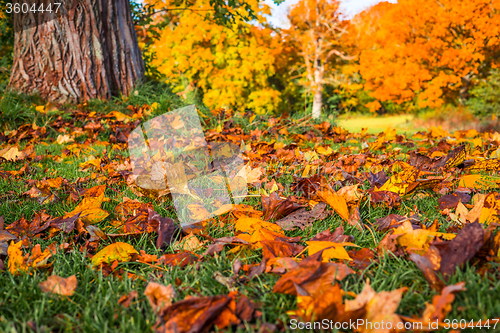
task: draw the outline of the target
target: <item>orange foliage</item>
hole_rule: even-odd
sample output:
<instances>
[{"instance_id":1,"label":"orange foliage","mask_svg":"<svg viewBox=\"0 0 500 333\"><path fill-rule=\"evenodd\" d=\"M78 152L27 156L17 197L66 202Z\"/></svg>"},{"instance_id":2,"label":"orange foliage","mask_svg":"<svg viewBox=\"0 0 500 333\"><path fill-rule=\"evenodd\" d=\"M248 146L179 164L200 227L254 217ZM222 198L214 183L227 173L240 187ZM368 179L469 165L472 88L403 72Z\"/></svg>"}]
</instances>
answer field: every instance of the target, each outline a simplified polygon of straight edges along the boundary
<instances>
[{"instance_id":1,"label":"orange foliage","mask_svg":"<svg viewBox=\"0 0 500 333\"><path fill-rule=\"evenodd\" d=\"M393 101L400 104L418 97L419 107L436 107L441 105L448 99L454 99L458 97L466 97L468 87L474 83L474 78L488 72L489 68L499 66L498 49L500 45L500 2L489 0L470 0L464 1L442 0L401 0L396 4L383 2L360 14L354 19L355 33L360 51L358 70L362 77L366 80L365 89L372 91L372 96L381 101Z\"/></svg>"},{"instance_id":2,"label":"orange foliage","mask_svg":"<svg viewBox=\"0 0 500 333\"><path fill-rule=\"evenodd\" d=\"M274 61L281 51L281 40L273 35L271 29L246 22L240 17L226 27L204 19L205 12L210 9L209 1L197 0L191 10L179 11L176 17L171 18L170 24L161 32L161 38L152 46L158 57L154 64L158 66L158 70L167 76L169 81L184 95L190 90L201 89L204 104L211 108L223 106L234 108L252 108L261 113L274 111L280 100L280 93L271 87L267 79L275 73ZM262 24L267 22L263 15L271 13L268 7L254 0L248 1L258 18L257 22ZM162 6L168 6L168 1L162 1ZM240 7L241 14L245 16L245 11Z\"/></svg>"}]
</instances>

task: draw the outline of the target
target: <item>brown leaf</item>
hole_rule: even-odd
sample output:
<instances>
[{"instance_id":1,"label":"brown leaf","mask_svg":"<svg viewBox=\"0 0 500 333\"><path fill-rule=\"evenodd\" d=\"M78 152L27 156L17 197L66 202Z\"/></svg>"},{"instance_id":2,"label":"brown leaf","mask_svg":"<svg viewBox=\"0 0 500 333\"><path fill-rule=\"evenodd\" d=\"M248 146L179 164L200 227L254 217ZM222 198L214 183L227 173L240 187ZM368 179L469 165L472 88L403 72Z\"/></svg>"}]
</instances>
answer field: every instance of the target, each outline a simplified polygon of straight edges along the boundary
<instances>
[{"instance_id":1,"label":"brown leaf","mask_svg":"<svg viewBox=\"0 0 500 333\"><path fill-rule=\"evenodd\" d=\"M303 195L306 199L311 199L321 187L322 182L326 182L320 174L315 175L308 178L300 178L291 185L290 189L298 195Z\"/></svg>"},{"instance_id":2,"label":"brown leaf","mask_svg":"<svg viewBox=\"0 0 500 333\"><path fill-rule=\"evenodd\" d=\"M391 214L385 217L375 219L377 224L377 231L383 232L401 226L405 221L410 221L414 229L420 229L421 227L418 215L416 214L409 217L395 214Z\"/></svg>"},{"instance_id":3,"label":"brown leaf","mask_svg":"<svg viewBox=\"0 0 500 333\"><path fill-rule=\"evenodd\" d=\"M184 267L197 261L198 257L194 254L188 251L184 252L183 252L172 254L165 254L158 258L160 264L171 266L175 266Z\"/></svg>"},{"instance_id":4,"label":"brown leaf","mask_svg":"<svg viewBox=\"0 0 500 333\"><path fill-rule=\"evenodd\" d=\"M410 253L409 257L417 266L421 270L432 289L439 291L444 287L444 283L436 276L435 272L439 270L441 266L441 257L436 247L430 246L428 250L424 255L420 255L415 253Z\"/></svg>"},{"instance_id":5,"label":"brown leaf","mask_svg":"<svg viewBox=\"0 0 500 333\"><path fill-rule=\"evenodd\" d=\"M457 166L461 164L465 161L466 155L466 145L462 145L457 147L452 150L445 156L440 157L432 159L426 156L414 151L410 152L410 157L409 164L416 167L421 170L428 171L436 171L443 168L446 169L450 169Z\"/></svg>"},{"instance_id":6,"label":"brown leaf","mask_svg":"<svg viewBox=\"0 0 500 333\"><path fill-rule=\"evenodd\" d=\"M70 217L58 217L51 220L50 221L50 226L62 230L66 233L69 233L74 230L75 226L75 221L79 218L82 213L83 212L78 212L78 213Z\"/></svg>"},{"instance_id":7,"label":"brown leaf","mask_svg":"<svg viewBox=\"0 0 500 333\"><path fill-rule=\"evenodd\" d=\"M451 275L455 272L456 268L461 266L473 257L480 250L484 243L484 230L481 224L477 222L473 223L468 223L464 226L453 240L445 242L435 243L433 244L439 251L441 258L441 266L439 271L445 275Z\"/></svg>"},{"instance_id":8,"label":"brown leaf","mask_svg":"<svg viewBox=\"0 0 500 333\"><path fill-rule=\"evenodd\" d=\"M359 206L355 205L357 206L354 206L350 207L350 212L348 221L347 221L350 226L352 226L356 227L359 231L363 232L365 228L362 222L361 215L360 216Z\"/></svg>"},{"instance_id":9,"label":"brown leaf","mask_svg":"<svg viewBox=\"0 0 500 333\"><path fill-rule=\"evenodd\" d=\"M129 293L125 295L121 296L118 302L120 304L126 308L128 308L130 305L133 299L137 298L138 296L138 295L137 291L134 290Z\"/></svg>"},{"instance_id":10,"label":"brown leaf","mask_svg":"<svg viewBox=\"0 0 500 333\"><path fill-rule=\"evenodd\" d=\"M397 193L389 191L371 191L367 193L370 194L370 202L374 203L375 204L383 203L384 204L388 207L394 207L398 205L401 200L400 196Z\"/></svg>"},{"instance_id":11,"label":"brown leaf","mask_svg":"<svg viewBox=\"0 0 500 333\"><path fill-rule=\"evenodd\" d=\"M285 217L303 206L293 201L289 198L285 199L280 198L276 192L274 192L267 196L262 195L261 199L264 212L263 220L268 221L274 219L279 219Z\"/></svg>"},{"instance_id":12,"label":"brown leaf","mask_svg":"<svg viewBox=\"0 0 500 333\"><path fill-rule=\"evenodd\" d=\"M401 234L392 235L392 231L388 232L384 237L379 243L377 247L377 251L380 257L384 255L384 251L389 252L391 252L396 255L399 256L403 254L403 252L397 250L397 239L403 235Z\"/></svg>"},{"instance_id":13,"label":"brown leaf","mask_svg":"<svg viewBox=\"0 0 500 333\"><path fill-rule=\"evenodd\" d=\"M214 243L208 246L208 247L204 255L211 255L215 253L222 251L225 245L236 245L243 244L247 245L250 244L250 243L237 237L232 236L234 237L224 237L216 239L214 239Z\"/></svg>"},{"instance_id":14,"label":"brown leaf","mask_svg":"<svg viewBox=\"0 0 500 333\"><path fill-rule=\"evenodd\" d=\"M157 219L158 223L157 231L158 235L156 242L156 246L158 249L162 249L169 245L173 243L175 236L179 235L182 229L177 225L174 222L171 218L166 217L162 217L158 215L159 216L153 215L148 217L148 222L151 226L151 222L153 219Z\"/></svg>"},{"instance_id":15,"label":"brown leaf","mask_svg":"<svg viewBox=\"0 0 500 333\"><path fill-rule=\"evenodd\" d=\"M248 322L252 321L256 307L255 303L246 296L241 294L236 304L236 314L240 320Z\"/></svg>"},{"instance_id":16,"label":"brown leaf","mask_svg":"<svg viewBox=\"0 0 500 333\"><path fill-rule=\"evenodd\" d=\"M157 312L162 310L171 305L174 298L177 297L176 293L172 285L165 286L165 285L154 282L149 282L144 292L145 295L148 299L149 303L154 311Z\"/></svg>"},{"instance_id":17,"label":"brown leaf","mask_svg":"<svg viewBox=\"0 0 500 333\"><path fill-rule=\"evenodd\" d=\"M50 275L47 280L40 283L39 285L43 292L48 293L56 294L66 296L72 296L77 286L77 280L75 274L67 278L63 278L59 276L55 275Z\"/></svg>"},{"instance_id":18,"label":"brown leaf","mask_svg":"<svg viewBox=\"0 0 500 333\"><path fill-rule=\"evenodd\" d=\"M214 323L218 316L222 313L232 300L229 296L223 295L207 297L200 298L196 297L190 297L175 303L160 312L160 318L157 324L156 332L161 333L173 332L186 333L195 333L207 331Z\"/></svg>"},{"instance_id":19,"label":"brown leaf","mask_svg":"<svg viewBox=\"0 0 500 333\"><path fill-rule=\"evenodd\" d=\"M374 259L376 253L372 250L367 248L361 248L363 249L348 251L349 256L351 257L352 261L349 261L348 265L358 270L365 270L371 263Z\"/></svg>"},{"instance_id":20,"label":"brown leaf","mask_svg":"<svg viewBox=\"0 0 500 333\"><path fill-rule=\"evenodd\" d=\"M335 279L340 281L349 274L354 272L344 264L329 263L321 262L321 258L323 251L320 251L314 255L299 263L298 267L295 268L284 274L276 283L273 289L273 293L281 293L294 295L298 295L302 292L299 290L305 290L310 296L323 292L324 288L329 288Z\"/></svg>"},{"instance_id":21,"label":"brown leaf","mask_svg":"<svg viewBox=\"0 0 500 333\"><path fill-rule=\"evenodd\" d=\"M275 223L282 227L283 230L292 230L298 227L303 230L312 224L316 220L323 220L327 216L325 211L326 209L326 204L321 202L316 204L311 211L307 211L306 208L302 208L294 212L283 218L276 221Z\"/></svg>"},{"instance_id":22,"label":"brown leaf","mask_svg":"<svg viewBox=\"0 0 500 333\"><path fill-rule=\"evenodd\" d=\"M423 321L426 322L434 322L437 320L441 322L445 319L447 315L451 310L451 304L455 298L454 293L460 291L464 291L465 282L460 282L456 284L444 287L440 295L433 296L432 304L428 304L423 314Z\"/></svg>"},{"instance_id":23,"label":"brown leaf","mask_svg":"<svg viewBox=\"0 0 500 333\"><path fill-rule=\"evenodd\" d=\"M266 260L277 257L291 257L296 255L302 251L304 247L296 244L280 241L265 240L260 242L263 250L263 256Z\"/></svg>"},{"instance_id":24,"label":"brown leaf","mask_svg":"<svg viewBox=\"0 0 500 333\"><path fill-rule=\"evenodd\" d=\"M461 192L455 192L455 193L442 196L438 200L439 205L439 209L447 209L456 208L459 202L465 203L464 204L469 202L471 198L468 194Z\"/></svg>"},{"instance_id":25,"label":"brown leaf","mask_svg":"<svg viewBox=\"0 0 500 333\"><path fill-rule=\"evenodd\" d=\"M315 235L314 237L309 240L311 241L324 241L340 243L347 242L354 242L354 237L349 235L345 235L343 226L342 225L338 227L337 227L333 233L330 232L330 229L328 229Z\"/></svg>"}]
</instances>

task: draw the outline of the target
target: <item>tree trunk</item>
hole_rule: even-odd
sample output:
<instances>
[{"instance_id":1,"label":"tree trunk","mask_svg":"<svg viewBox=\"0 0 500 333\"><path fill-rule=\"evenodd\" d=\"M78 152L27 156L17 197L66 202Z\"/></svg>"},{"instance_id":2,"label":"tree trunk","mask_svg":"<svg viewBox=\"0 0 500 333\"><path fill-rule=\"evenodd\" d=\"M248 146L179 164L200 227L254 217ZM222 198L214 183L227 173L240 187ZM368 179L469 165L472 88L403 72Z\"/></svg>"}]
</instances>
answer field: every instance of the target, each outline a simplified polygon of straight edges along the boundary
<instances>
[{"instance_id":1,"label":"tree trunk","mask_svg":"<svg viewBox=\"0 0 500 333\"><path fill-rule=\"evenodd\" d=\"M52 3L53 12L31 12L14 14L14 29L15 33L14 58L10 81L10 88L27 93L38 92L43 98L56 103L76 103L93 98L108 99L111 95L130 94L135 83L144 77L145 68L131 16L130 6L128 0L59 0L62 4L55 14L55 0L30 0L31 4L35 3L37 9ZM20 0L13 1L22 4Z\"/></svg>"},{"instance_id":2,"label":"tree trunk","mask_svg":"<svg viewBox=\"0 0 500 333\"><path fill-rule=\"evenodd\" d=\"M315 119L317 119L321 117L322 101L322 92L318 89L314 92L313 98L312 117Z\"/></svg>"},{"instance_id":3,"label":"tree trunk","mask_svg":"<svg viewBox=\"0 0 500 333\"><path fill-rule=\"evenodd\" d=\"M322 82L323 84L322 69L320 65L321 64L316 64L314 74L314 79L315 81L313 87L313 100L312 115L313 119L317 119L321 117L322 103L322 93L323 87Z\"/></svg>"}]
</instances>

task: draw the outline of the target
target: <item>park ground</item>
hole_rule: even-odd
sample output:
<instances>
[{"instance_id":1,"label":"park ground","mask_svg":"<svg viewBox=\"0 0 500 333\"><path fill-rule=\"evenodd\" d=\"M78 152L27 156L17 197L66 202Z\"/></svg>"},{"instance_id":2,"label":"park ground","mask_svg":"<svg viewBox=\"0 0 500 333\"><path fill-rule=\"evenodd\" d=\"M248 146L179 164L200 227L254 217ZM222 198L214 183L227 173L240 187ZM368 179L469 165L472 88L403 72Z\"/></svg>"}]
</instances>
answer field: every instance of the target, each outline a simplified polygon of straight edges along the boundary
<instances>
[{"instance_id":1,"label":"park ground","mask_svg":"<svg viewBox=\"0 0 500 333\"><path fill-rule=\"evenodd\" d=\"M201 228L165 234L159 243L158 222L173 228L177 216L169 197L153 191L143 191L132 181L124 134L136 123L184 105L172 95L142 92L126 101L94 102L61 110L24 96L6 95L0 102L12 112L9 119L2 119L0 157L0 332L151 332L175 325L224 332L291 331L290 320L308 321L322 317L339 321L351 318L399 323L439 321L439 331L446 332L447 323L466 323L476 331L484 331L487 318L492 330L500 310L495 292L500 286L498 259L499 239L496 235L496 211L485 206L486 194L496 203L498 156L499 135L469 131L446 132L443 128L415 126L411 116L341 118L336 124L251 115L231 115L218 111L200 110L206 136L241 144L250 171L245 175L250 195L229 213L207 219ZM437 172L421 171L410 159L410 152L419 150L421 160L434 167L440 157L446 161ZM291 218L292 228L274 222L303 208L302 217ZM458 259L447 252L459 245L463 255ZM68 279L46 286L53 275ZM317 206L324 210L315 216L310 209ZM480 223L471 220L475 213ZM490 165L480 162L491 158Z\"/></svg>"}]
</instances>

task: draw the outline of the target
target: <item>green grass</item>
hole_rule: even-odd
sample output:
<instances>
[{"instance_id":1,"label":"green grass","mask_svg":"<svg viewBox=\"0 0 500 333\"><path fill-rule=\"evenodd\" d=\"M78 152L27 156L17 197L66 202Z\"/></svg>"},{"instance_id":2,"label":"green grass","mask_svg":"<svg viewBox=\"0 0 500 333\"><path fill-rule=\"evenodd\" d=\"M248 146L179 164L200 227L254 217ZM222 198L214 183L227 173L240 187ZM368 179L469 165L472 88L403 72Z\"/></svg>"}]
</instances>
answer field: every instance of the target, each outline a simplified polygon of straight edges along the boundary
<instances>
[{"instance_id":1,"label":"green grass","mask_svg":"<svg viewBox=\"0 0 500 333\"><path fill-rule=\"evenodd\" d=\"M361 132L362 128L367 128L369 133L374 134L385 131L388 128L392 128L396 129L398 134L410 133L421 130L422 128L417 127L413 124L414 116L410 115L377 116L369 116L356 115L352 116L341 116L338 120L338 124L351 132Z\"/></svg>"},{"instance_id":2,"label":"green grass","mask_svg":"<svg viewBox=\"0 0 500 333\"><path fill-rule=\"evenodd\" d=\"M238 258L245 263L259 263L263 257L260 250L254 251L248 256L231 254L229 246L216 256L209 256L195 264L184 267L164 267L164 271L138 262L119 263L117 270L124 270L120 278L103 276L101 271L93 269L87 254L79 249L89 236L83 235L78 238L74 232L70 235L59 234L52 238L45 236L33 239L31 246L39 243L43 249L53 242L59 244L67 242L70 246L67 252L60 251L50 260L52 268L44 270L34 270L15 276L6 271L0 273L0 332L31 332L33 324L42 332L150 332L157 319L143 292L149 281L175 285L178 295L175 302L189 296L214 296L228 293L228 289L211 277L216 270L226 276L231 275L233 262ZM48 145L36 144L37 155L50 154L39 162L30 162L30 172L19 178L0 178L0 213L7 225L23 217L30 222L36 212L44 211L52 216L61 216L77 205L66 201L69 194L65 187L53 191L60 198L56 203L40 204L21 194L30 189L29 181L60 176L68 180L71 186L89 188L101 184L92 179L80 184L77 180L91 175L92 171L79 171L79 164L84 161L84 154L79 158L71 157L61 163L56 162L52 157L61 153L67 145L58 145L52 136L45 139ZM416 265L407 259L386 253L364 271L347 276L340 284L343 290L359 294L368 278L375 291L389 291L402 287L408 287L396 313L407 316L421 316L426 302L430 302L435 294ZM498 274L480 275L471 264L455 273L448 284L466 281L466 290L458 293L448 318L468 321L499 317L500 303L496 294L500 285ZM226 332L257 331L263 323L284 324L286 331L290 319L285 311L296 309L296 297L273 293L272 288L280 276L264 274L239 287L239 292L260 303L261 317L240 329L228 328ZM406 198L398 208L373 207L365 202L360 207L362 220L374 223L375 219L393 213L407 215L416 206L425 221L440 220L443 232L448 223L437 208L437 195L431 193L427 198ZM110 200L102 205L111 215L95 226L110 232L110 221L117 218L113 213L115 207L125 197L153 203L154 209L163 216L176 217L172 205L138 197L122 182L105 191ZM52 274L67 277L75 274L79 284L75 293L70 299L43 294L38 284ZM367 118L346 121L351 130L369 126L371 131L385 130L387 126L404 124L408 117L397 116L379 119ZM319 232L342 225L342 221L337 214L315 223L310 229L287 232L287 236L299 236L306 240ZM374 249L385 233L374 232L374 238L368 230L363 232L345 224L345 233L354 236L356 245ZM151 254L162 254L155 246L155 234L144 234L137 238L125 237L114 240L130 243L136 249ZM93 102L92 108L103 113L110 112L113 106L125 112L124 102ZM235 235L229 228L212 227L205 230L209 236L215 238ZM135 289L139 295L127 309L118 303L119 298ZM0 170L19 170L26 162L4 162L0 164ZM287 188L294 179L289 173L275 179ZM183 103L177 100L171 102L166 94L162 103L164 110ZM133 97L140 103L151 103L154 99L154 92L149 95ZM261 210L259 198L249 197L243 202ZM103 157L104 146L93 145L95 157ZM109 240L99 242L97 251L112 243ZM30 117L15 118L15 122L33 121ZM234 119L235 123L248 126L244 119ZM123 152L112 152L111 157L119 159ZM25 107L21 113L30 115L31 109ZM216 124L218 120L210 119L210 125ZM135 279L129 278L126 273L134 274ZM342 146L332 144L334 150ZM492 264L498 271L498 265Z\"/></svg>"}]
</instances>

